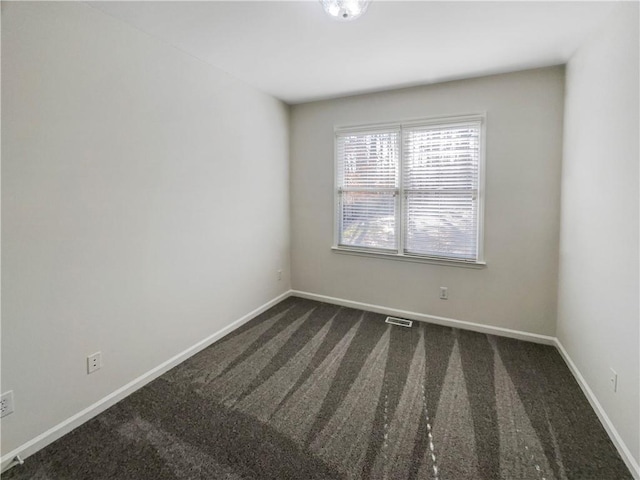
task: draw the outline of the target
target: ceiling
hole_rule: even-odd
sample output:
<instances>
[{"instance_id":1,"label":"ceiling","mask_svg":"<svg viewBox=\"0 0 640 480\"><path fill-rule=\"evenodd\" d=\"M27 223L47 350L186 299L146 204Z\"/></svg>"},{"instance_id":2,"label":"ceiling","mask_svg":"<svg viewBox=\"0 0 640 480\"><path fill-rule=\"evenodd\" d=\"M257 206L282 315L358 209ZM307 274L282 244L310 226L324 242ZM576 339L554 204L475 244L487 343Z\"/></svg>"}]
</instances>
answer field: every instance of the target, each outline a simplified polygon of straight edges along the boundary
<instances>
[{"instance_id":1,"label":"ceiling","mask_svg":"<svg viewBox=\"0 0 640 480\"><path fill-rule=\"evenodd\" d=\"M91 2L90 5L218 68L269 94L291 104L361 93L561 64L565 63L580 44L594 32L615 6L617 2L550 2L528 1L493 2L475 1L373 1L364 16L352 22L339 22L328 17L317 0L297 1L119 2Z\"/></svg>"}]
</instances>

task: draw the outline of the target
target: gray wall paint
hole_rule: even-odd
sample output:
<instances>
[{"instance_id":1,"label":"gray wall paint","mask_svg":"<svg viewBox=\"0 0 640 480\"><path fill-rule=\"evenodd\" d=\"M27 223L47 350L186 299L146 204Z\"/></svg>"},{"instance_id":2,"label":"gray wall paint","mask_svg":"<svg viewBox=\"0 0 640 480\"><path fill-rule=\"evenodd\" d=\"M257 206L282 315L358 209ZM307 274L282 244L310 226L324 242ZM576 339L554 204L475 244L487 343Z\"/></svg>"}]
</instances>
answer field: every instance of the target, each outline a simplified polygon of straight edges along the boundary
<instances>
[{"instance_id":1,"label":"gray wall paint","mask_svg":"<svg viewBox=\"0 0 640 480\"><path fill-rule=\"evenodd\" d=\"M564 71L562 67L549 68L298 105L291 109L292 282L295 289L335 297L539 334L555 335L562 136ZM333 127L443 115L474 113L487 112L485 257L488 267L480 270L349 256L330 251L333 238ZM439 286L449 286L449 301L438 300Z\"/></svg>"},{"instance_id":2,"label":"gray wall paint","mask_svg":"<svg viewBox=\"0 0 640 480\"><path fill-rule=\"evenodd\" d=\"M639 212L639 61L638 4L628 3L620 6L600 33L580 49L568 64L565 127L559 281L558 336L633 455L640 462L639 331ZM617 371L619 378L618 393L613 393L609 384L610 367Z\"/></svg>"},{"instance_id":3,"label":"gray wall paint","mask_svg":"<svg viewBox=\"0 0 640 480\"><path fill-rule=\"evenodd\" d=\"M288 106L81 3L2 3L2 391L14 390L16 413L2 419L2 453L8 452L289 289ZM87 376L85 356L102 350L104 367ZM275 270L283 268L285 277L278 283Z\"/></svg>"}]
</instances>

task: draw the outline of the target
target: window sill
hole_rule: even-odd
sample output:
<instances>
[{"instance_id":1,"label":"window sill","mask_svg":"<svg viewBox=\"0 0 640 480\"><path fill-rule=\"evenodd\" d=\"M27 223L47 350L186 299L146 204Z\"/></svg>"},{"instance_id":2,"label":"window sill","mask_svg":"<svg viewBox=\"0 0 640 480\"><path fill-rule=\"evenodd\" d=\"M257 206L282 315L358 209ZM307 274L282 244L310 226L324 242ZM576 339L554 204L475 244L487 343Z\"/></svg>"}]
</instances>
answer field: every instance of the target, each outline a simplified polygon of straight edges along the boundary
<instances>
[{"instance_id":1,"label":"window sill","mask_svg":"<svg viewBox=\"0 0 640 480\"><path fill-rule=\"evenodd\" d=\"M438 258L414 256L392 253L366 251L352 248L338 247L333 246L331 249L334 253L384 259L408 262L417 263L421 263L438 265L476 269L482 269L487 267L486 262L478 262L438 259Z\"/></svg>"}]
</instances>

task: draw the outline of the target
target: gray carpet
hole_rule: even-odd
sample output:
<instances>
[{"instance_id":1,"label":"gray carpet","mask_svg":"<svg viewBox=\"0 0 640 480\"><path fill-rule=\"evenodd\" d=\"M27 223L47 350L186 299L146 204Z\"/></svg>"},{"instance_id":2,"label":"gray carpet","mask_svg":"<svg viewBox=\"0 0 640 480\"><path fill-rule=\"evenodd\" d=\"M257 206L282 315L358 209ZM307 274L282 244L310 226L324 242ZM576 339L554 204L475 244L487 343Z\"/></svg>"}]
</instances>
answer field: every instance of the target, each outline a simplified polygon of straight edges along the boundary
<instances>
[{"instance_id":1,"label":"gray carpet","mask_svg":"<svg viewBox=\"0 0 640 480\"><path fill-rule=\"evenodd\" d=\"M174 369L4 474L2 479L122 479L228 479L295 479L566 480L620 480L632 478L558 352L551 347L421 323L409 329L383 323L386 316L290 297Z\"/></svg>"}]
</instances>

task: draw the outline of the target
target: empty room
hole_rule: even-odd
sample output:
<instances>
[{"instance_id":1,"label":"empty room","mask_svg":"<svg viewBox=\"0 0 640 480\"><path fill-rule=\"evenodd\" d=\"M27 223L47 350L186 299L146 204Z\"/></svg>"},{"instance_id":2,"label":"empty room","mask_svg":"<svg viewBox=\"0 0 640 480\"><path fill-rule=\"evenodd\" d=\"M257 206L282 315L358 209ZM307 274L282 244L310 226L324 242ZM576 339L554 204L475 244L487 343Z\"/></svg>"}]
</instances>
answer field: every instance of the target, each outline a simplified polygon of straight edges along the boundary
<instances>
[{"instance_id":1,"label":"empty room","mask_svg":"<svg viewBox=\"0 0 640 480\"><path fill-rule=\"evenodd\" d=\"M1 1L1 324L0 405L1 477L8 480L386 479L404 480L640 480L640 3L636 1L452 1L305 0L297 1Z\"/></svg>"}]
</instances>

